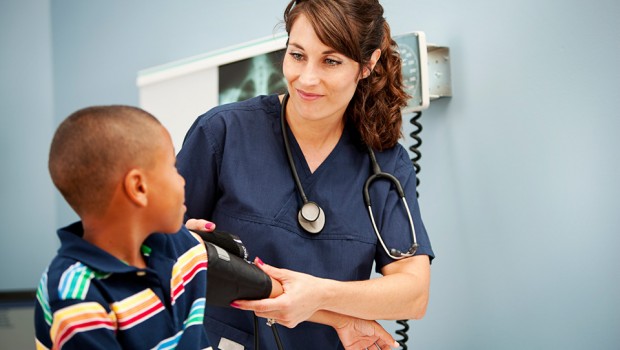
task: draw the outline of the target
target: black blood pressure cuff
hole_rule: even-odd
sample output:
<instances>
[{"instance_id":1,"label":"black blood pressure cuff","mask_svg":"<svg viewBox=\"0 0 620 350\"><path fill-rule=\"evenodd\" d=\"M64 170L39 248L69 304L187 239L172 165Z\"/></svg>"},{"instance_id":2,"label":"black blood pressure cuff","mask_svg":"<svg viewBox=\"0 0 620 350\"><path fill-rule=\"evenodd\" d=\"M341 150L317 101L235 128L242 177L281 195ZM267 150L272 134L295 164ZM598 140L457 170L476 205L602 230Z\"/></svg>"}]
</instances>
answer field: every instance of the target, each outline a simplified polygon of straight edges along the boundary
<instances>
[{"instance_id":1,"label":"black blood pressure cuff","mask_svg":"<svg viewBox=\"0 0 620 350\"><path fill-rule=\"evenodd\" d=\"M207 289L206 303L214 306L229 307L232 302L236 300L255 300L268 298L271 293L272 285L270 277L256 266L248 262L235 254L231 254L222 248L209 242L204 242L208 252Z\"/></svg>"}]
</instances>

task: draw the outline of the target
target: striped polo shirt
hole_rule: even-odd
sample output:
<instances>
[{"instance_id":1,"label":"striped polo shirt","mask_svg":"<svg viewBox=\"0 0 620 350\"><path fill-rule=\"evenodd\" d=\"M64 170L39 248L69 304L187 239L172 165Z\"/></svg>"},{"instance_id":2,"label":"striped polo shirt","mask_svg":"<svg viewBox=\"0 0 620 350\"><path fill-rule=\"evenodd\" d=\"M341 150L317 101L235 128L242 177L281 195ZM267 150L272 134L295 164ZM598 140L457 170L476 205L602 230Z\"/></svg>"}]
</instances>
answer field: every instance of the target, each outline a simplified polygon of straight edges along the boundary
<instances>
[{"instance_id":1,"label":"striped polo shirt","mask_svg":"<svg viewBox=\"0 0 620 350\"><path fill-rule=\"evenodd\" d=\"M82 239L83 229L81 222L76 223L58 230L61 246L56 256L43 274L37 290L37 301L35 307L35 331L37 349L201 349L209 347L203 323L207 282L207 259L205 247L184 228L175 234L152 234L143 243L142 252L148 267L141 269L128 265L101 249Z\"/></svg>"}]
</instances>

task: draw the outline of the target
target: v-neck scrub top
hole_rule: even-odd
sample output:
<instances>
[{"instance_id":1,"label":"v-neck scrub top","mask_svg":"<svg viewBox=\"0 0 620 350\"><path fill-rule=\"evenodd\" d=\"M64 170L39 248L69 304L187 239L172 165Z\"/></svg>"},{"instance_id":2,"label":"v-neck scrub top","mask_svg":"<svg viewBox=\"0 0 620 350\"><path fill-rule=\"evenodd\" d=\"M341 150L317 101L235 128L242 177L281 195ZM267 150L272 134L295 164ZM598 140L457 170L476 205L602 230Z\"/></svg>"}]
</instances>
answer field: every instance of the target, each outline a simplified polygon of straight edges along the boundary
<instances>
[{"instance_id":1,"label":"v-neck scrub top","mask_svg":"<svg viewBox=\"0 0 620 350\"><path fill-rule=\"evenodd\" d=\"M335 148L320 166L312 173L293 134L288 130L292 155L308 200L316 202L325 212L325 227L319 235L307 234L298 223L297 214L303 203L292 176L283 141L280 120L281 105L277 95L255 97L249 100L216 107L198 118L189 130L177 158L177 167L186 180L186 218L203 218L215 222L218 229L238 235L247 247L252 260L256 255L270 265L339 281L368 280L374 261L377 270L394 261L384 251L374 232L363 198L363 185L372 172L369 156L356 130L348 124ZM387 247L407 251L412 244L408 218L401 200L388 181L375 181L369 190L375 219ZM434 257L430 242L421 218L415 190L416 181L414 169L406 151L400 144L390 149L375 154L381 169L397 177L402 184L413 219L419 246L416 254ZM250 350L253 346L253 313L241 310L207 306L205 325L211 343L215 348L220 342L233 341ZM284 349L343 349L336 333L331 327L304 321L293 329L278 327ZM261 320L259 326L261 348L276 349L272 332Z\"/></svg>"}]
</instances>

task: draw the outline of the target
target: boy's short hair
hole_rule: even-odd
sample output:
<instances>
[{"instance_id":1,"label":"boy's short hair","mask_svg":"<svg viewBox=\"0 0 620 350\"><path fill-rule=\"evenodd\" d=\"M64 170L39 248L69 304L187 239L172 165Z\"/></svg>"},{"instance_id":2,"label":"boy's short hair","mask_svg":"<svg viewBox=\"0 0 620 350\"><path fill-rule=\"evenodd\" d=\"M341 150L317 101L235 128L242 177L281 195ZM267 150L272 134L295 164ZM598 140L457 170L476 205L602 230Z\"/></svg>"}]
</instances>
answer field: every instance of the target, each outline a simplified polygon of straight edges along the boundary
<instances>
[{"instance_id":1,"label":"boy's short hair","mask_svg":"<svg viewBox=\"0 0 620 350\"><path fill-rule=\"evenodd\" d=\"M93 106L76 111L64 120L57 129L53 138L50 149L48 167L53 182L71 207L80 215L87 213L97 213L108 207L115 186L132 167L150 167L154 159L154 151L161 142L161 124L154 116L139 108L119 105L110 106Z\"/></svg>"}]
</instances>

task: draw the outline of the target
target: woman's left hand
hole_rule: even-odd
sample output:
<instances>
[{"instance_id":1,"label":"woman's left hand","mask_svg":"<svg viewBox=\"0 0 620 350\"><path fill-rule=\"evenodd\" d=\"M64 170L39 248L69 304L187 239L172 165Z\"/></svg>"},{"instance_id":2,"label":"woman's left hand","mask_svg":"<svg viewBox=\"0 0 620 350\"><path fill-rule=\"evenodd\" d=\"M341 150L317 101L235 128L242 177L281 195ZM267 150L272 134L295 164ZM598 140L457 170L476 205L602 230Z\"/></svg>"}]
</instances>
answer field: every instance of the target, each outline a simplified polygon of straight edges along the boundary
<instances>
[{"instance_id":1,"label":"woman's left hand","mask_svg":"<svg viewBox=\"0 0 620 350\"><path fill-rule=\"evenodd\" d=\"M366 320L349 317L346 322L334 327L345 350L356 350L361 349L378 350L376 349L387 350L399 347L399 345L387 331L376 321Z\"/></svg>"},{"instance_id":2,"label":"woman's left hand","mask_svg":"<svg viewBox=\"0 0 620 350\"><path fill-rule=\"evenodd\" d=\"M264 263L257 257L255 260L255 264L268 275L282 284L283 290L283 294L273 299L251 300L237 300L230 305L243 310L253 310L257 316L274 320L278 323L289 328L293 328L301 322L308 320L316 311L320 309L322 289L321 287L322 279L310 275L289 270L276 268Z\"/></svg>"}]
</instances>

